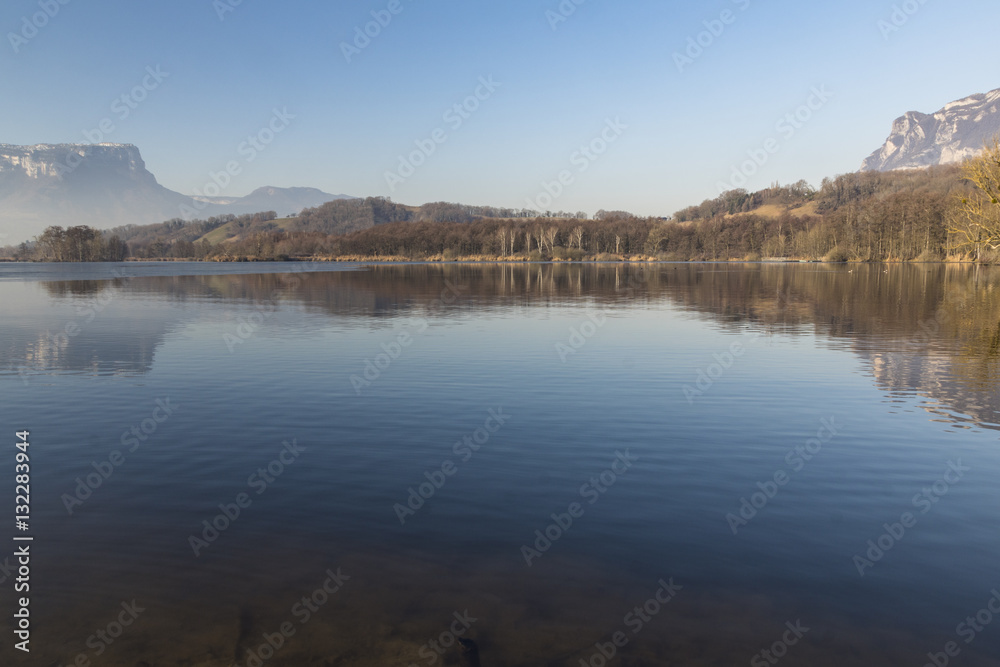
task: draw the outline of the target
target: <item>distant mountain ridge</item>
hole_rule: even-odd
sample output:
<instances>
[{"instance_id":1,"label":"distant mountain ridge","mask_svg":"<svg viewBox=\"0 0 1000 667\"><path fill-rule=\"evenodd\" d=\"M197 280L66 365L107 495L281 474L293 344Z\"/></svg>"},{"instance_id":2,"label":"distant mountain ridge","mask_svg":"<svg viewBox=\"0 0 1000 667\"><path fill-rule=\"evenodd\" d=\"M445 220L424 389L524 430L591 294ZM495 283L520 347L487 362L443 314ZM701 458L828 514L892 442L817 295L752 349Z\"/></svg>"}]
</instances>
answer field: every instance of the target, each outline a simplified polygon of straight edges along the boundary
<instances>
[{"instance_id":1,"label":"distant mountain ridge","mask_svg":"<svg viewBox=\"0 0 1000 667\"><path fill-rule=\"evenodd\" d=\"M243 214L271 210L276 211L279 216L296 215L306 208L314 208L333 200L350 199L355 198L347 195L332 195L315 188L307 187L300 187L282 188L270 186L266 186L257 189L227 206L226 213Z\"/></svg>"},{"instance_id":2,"label":"distant mountain ridge","mask_svg":"<svg viewBox=\"0 0 1000 667\"><path fill-rule=\"evenodd\" d=\"M1000 88L987 93L974 95L949 103L933 114L910 111L894 121L890 135L883 146L871 154L862 164L861 171L888 171L900 169L915 169L960 162L979 153L987 142L1000 132Z\"/></svg>"},{"instance_id":3,"label":"distant mountain ridge","mask_svg":"<svg viewBox=\"0 0 1000 667\"><path fill-rule=\"evenodd\" d=\"M333 195L314 188L294 188L262 187L243 197L191 197L171 190L159 184L153 174L148 171L138 148L130 144L102 143L98 144L38 144L30 147L0 143L0 244L21 242L39 234L50 225L88 225L101 230L131 224L147 224L185 217L185 213L193 211L202 218L231 213L237 215L273 210L280 215L296 214L303 209L315 207L329 201L353 198L347 195Z\"/></svg>"}]
</instances>

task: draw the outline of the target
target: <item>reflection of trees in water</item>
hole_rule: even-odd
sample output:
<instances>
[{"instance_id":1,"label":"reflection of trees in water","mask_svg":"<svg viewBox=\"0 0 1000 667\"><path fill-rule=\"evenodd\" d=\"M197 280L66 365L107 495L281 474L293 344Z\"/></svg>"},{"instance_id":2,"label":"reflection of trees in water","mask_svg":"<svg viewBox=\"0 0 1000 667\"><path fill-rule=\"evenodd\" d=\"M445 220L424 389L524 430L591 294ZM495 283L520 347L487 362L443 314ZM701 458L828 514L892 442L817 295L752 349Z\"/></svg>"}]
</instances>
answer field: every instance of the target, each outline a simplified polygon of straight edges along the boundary
<instances>
[{"instance_id":1,"label":"reflection of trees in water","mask_svg":"<svg viewBox=\"0 0 1000 667\"><path fill-rule=\"evenodd\" d=\"M945 338L957 342L955 361L957 372L974 387L980 390L995 390L997 381L1000 377L1000 287L997 283L995 272L982 268L971 270L971 276L962 281L952 281L942 308L947 317L943 317L942 332Z\"/></svg>"},{"instance_id":2,"label":"reflection of trees in water","mask_svg":"<svg viewBox=\"0 0 1000 667\"><path fill-rule=\"evenodd\" d=\"M367 272L338 275L332 279L373 293L375 303L391 304L394 309L418 308L438 295L446 280L465 287L453 309L507 305L539 306L585 297L611 308L639 303L665 303L701 314L733 333L749 325L788 335L811 332L829 343L849 348L870 362L875 380L887 391L917 392L985 423L995 423L1000 404L996 381L1000 376L1000 269L942 264L914 265L826 265L774 264L740 265L716 264L602 265L557 264L553 265L460 265L379 267Z\"/></svg>"},{"instance_id":3,"label":"reflection of trees in water","mask_svg":"<svg viewBox=\"0 0 1000 667\"><path fill-rule=\"evenodd\" d=\"M699 276L685 291L685 304L727 322L751 322L792 332L807 326L822 339L832 343L842 343L867 360L876 383L886 392L918 393L932 400L927 409L961 420L995 425L1000 407L1000 392L996 381L1000 378L1000 271L991 268L948 265L764 267L758 272L727 271Z\"/></svg>"},{"instance_id":4,"label":"reflection of trees in water","mask_svg":"<svg viewBox=\"0 0 1000 667\"><path fill-rule=\"evenodd\" d=\"M111 288L120 288L126 283L128 279L114 279L112 280L85 280L49 281L40 283L50 296L60 298L82 296L92 296L102 293Z\"/></svg>"},{"instance_id":5,"label":"reflection of trees in water","mask_svg":"<svg viewBox=\"0 0 1000 667\"><path fill-rule=\"evenodd\" d=\"M949 314L939 329L944 338L964 341L969 358L995 359L1000 350L1000 303L995 300L1000 272L991 268L948 265L875 265L765 264L761 265L695 264L496 264L415 265L377 265L357 272L151 277L104 281L67 281L43 283L53 296L92 296L110 288L123 288L127 297L145 293L180 301L215 299L254 303L285 301L343 316L375 316L428 308L452 284L459 295L452 309L482 308L509 305L540 306L584 296L609 306L663 301L709 315L724 325L779 325L791 330L808 325L824 337L874 338L902 343L929 342L940 335L924 333L941 308Z\"/></svg>"},{"instance_id":6,"label":"reflection of trees in water","mask_svg":"<svg viewBox=\"0 0 1000 667\"><path fill-rule=\"evenodd\" d=\"M811 332L829 343L850 348L869 361L876 380L886 389L915 390L940 399L980 409L971 412L993 422L992 408L1000 408L995 386L1000 374L1000 269L940 264L918 265L738 264L556 264L444 264L374 265L358 271L270 274L148 277L95 281L63 281L43 283L50 295L75 300L79 309L110 299L156 298L182 302L232 302L236 307L287 304L339 317L374 318L414 315L438 317L516 307L545 307L588 300L610 310L644 304L665 304L699 314L728 331L754 326L789 335ZM93 359L119 358L122 350L86 343L86 337L74 338L60 348L43 332L26 349L27 357L62 368L80 369L93 366ZM133 356L139 367L149 370L153 348ZM454 301L441 308L442 294L456 294ZM162 340L160 335L136 336L136 340ZM132 345L117 335L115 345Z\"/></svg>"}]
</instances>

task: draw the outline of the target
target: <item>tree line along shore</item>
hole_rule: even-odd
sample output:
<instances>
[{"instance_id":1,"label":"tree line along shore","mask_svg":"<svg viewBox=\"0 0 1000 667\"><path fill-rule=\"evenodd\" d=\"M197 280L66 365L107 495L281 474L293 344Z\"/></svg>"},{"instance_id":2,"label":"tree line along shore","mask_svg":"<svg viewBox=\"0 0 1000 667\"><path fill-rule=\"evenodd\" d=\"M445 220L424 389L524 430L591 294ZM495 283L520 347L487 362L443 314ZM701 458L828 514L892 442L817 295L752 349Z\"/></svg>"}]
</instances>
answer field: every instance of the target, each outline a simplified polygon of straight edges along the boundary
<instances>
[{"instance_id":1,"label":"tree line along shore","mask_svg":"<svg viewBox=\"0 0 1000 667\"><path fill-rule=\"evenodd\" d=\"M259 261L315 260L322 261L809 261L862 262L959 261L1000 263L1000 146L995 140L981 155L963 164L908 171L851 173L824 180L818 190L803 181L789 186L775 185L755 193L736 188L665 218L636 216L624 211L601 211L591 219L583 213L546 212L470 206L439 202L413 208L381 197L334 201L281 220L274 211L187 221L175 219L152 225L127 225L102 232L88 227L51 227L30 242L3 249L0 255L13 260L74 262L140 260Z\"/></svg>"}]
</instances>

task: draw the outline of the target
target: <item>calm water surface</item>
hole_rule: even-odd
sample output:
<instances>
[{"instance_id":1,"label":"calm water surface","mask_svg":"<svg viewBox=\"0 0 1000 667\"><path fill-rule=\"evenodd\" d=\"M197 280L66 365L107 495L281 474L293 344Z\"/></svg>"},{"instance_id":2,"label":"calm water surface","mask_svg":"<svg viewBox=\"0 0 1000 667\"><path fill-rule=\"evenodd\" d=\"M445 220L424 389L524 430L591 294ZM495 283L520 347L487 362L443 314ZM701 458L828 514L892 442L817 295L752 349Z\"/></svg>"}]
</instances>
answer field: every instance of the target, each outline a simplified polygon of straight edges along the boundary
<instances>
[{"instance_id":1,"label":"calm water surface","mask_svg":"<svg viewBox=\"0 0 1000 667\"><path fill-rule=\"evenodd\" d=\"M8 459L5 498L13 495L14 432L31 431L32 653L13 651L11 574L5 566L3 664L70 665L82 655L94 665L458 665L452 629L479 642L483 666L602 664L616 632L624 642L608 665L678 665L787 665L923 665L953 641L955 666L997 665L1000 623L988 606L1000 584L1000 453L997 443L1000 403L1000 271L972 267L681 264L365 266L131 264L82 266L0 265L0 419ZM116 626L124 604L135 609L130 626ZM0 563L12 561L12 520Z\"/></svg>"}]
</instances>

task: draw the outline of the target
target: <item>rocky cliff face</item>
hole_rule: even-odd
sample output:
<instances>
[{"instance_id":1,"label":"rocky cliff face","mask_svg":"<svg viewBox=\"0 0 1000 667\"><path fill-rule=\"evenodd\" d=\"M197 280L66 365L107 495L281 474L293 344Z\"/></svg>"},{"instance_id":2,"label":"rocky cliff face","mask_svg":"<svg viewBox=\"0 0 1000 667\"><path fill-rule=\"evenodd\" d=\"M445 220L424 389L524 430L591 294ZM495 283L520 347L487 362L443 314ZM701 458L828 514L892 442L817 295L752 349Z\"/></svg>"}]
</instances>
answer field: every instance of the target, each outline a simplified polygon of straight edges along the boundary
<instances>
[{"instance_id":1,"label":"rocky cliff face","mask_svg":"<svg viewBox=\"0 0 1000 667\"><path fill-rule=\"evenodd\" d=\"M146 167L136 146L120 144L43 144L31 146L0 145L0 230L7 235L6 242L17 242L38 234L50 225L68 226L86 224L100 229L132 223L139 224L156 222L178 216L179 208L191 199L158 184Z\"/></svg>"},{"instance_id":2,"label":"rocky cliff face","mask_svg":"<svg viewBox=\"0 0 1000 667\"><path fill-rule=\"evenodd\" d=\"M1000 132L1000 88L985 94L974 95L951 103L933 114L909 112L895 121L890 135L885 144L864 161L861 171L887 171L899 169L913 169L960 162L977 154L987 142Z\"/></svg>"},{"instance_id":3,"label":"rocky cliff face","mask_svg":"<svg viewBox=\"0 0 1000 667\"><path fill-rule=\"evenodd\" d=\"M137 148L133 145L104 143L89 145L65 144L43 144L32 146L18 146L0 143L0 179L19 176L40 180L47 179L63 180L69 178L79 169L98 170L130 179L155 183L155 178L148 172Z\"/></svg>"}]
</instances>

